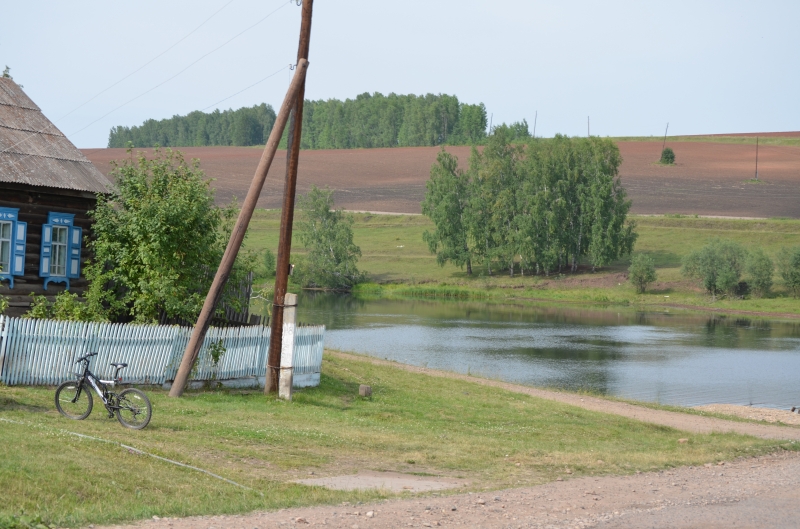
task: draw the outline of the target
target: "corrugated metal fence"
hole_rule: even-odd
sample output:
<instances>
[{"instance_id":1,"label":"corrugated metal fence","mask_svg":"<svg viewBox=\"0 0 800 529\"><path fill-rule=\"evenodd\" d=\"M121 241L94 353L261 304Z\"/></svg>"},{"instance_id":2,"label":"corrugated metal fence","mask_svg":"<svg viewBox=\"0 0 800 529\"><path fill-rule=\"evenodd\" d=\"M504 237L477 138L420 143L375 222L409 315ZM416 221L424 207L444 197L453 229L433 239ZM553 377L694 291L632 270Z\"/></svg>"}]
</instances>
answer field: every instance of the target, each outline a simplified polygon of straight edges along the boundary
<instances>
[{"instance_id":1,"label":"corrugated metal fence","mask_svg":"<svg viewBox=\"0 0 800 529\"><path fill-rule=\"evenodd\" d=\"M0 317L0 381L7 385L55 385L71 377L77 368L76 359L91 352L97 352L89 368L102 379L113 375L112 361L129 363L122 373L125 383L162 384L173 381L192 330L188 327L78 322ZM270 329L264 326L209 328L191 379L195 381L227 380L251 377L264 377L270 339ZM319 385L325 326L300 326L295 329L294 366L294 386ZM216 366L209 352L209 345L221 341L226 349Z\"/></svg>"}]
</instances>

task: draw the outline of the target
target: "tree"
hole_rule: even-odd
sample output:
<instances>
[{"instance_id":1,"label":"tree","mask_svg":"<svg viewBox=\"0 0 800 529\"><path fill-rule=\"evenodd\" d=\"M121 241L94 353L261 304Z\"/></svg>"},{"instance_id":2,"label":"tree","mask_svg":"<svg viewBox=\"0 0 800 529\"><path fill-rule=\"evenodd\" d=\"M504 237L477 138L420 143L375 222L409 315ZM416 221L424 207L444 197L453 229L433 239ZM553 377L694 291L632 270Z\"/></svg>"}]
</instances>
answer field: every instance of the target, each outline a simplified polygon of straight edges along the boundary
<instances>
[{"instance_id":1,"label":"tree","mask_svg":"<svg viewBox=\"0 0 800 529\"><path fill-rule=\"evenodd\" d=\"M663 164L668 165L674 164L675 160L675 156L674 151L669 147L667 147L662 150L661 158L659 163Z\"/></svg>"},{"instance_id":2,"label":"tree","mask_svg":"<svg viewBox=\"0 0 800 529\"><path fill-rule=\"evenodd\" d=\"M10 74L10 67L6 65L4 70L3 71L1 76L4 78L7 78L13 80L13 78Z\"/></svg>"},{"instance_id":3,"label":"tree","mask_svg":"<svg viewBox=\"0 0 800 529\"><path fill-rule=\"evenodd\" d=\"M430 218L436 227L432 233L427 230L423 233L423 239L428 245L430 252L436 255L437 263L442 267L449 261L461 268L466 265L467 274L472 276L472 251L470 247L465 214L467 213L469 196L468 192L469 178L458 166L458 159L442 149L438 155L436 163L432 166L429 180L426 185L426 194L422 204L422 213Z\"/></svg>"},{"instance_id":4,"label":"tree","mask_svg":"<svg viewBox=\"0 0 800 529\"><path fill-rule=\"evenodd\" d=\"M353 243L352 227L354 220L352 215L345 215L341 209L333 210L333 190L321 189L313 186L307 195L298 197L298 204L301 214L298 224L298 230L301 242L309 252L298 268L297 273L298 280L303 286L342 290L348 290L365 279L365 274L357 269L356 265L361 253L360 248Z\"/></svg>"},{"instance_id":5,"label":"tree","mask_svg":"<svg viewBox=\"0 0 800 529\"><path fill-rule=\"evenodd\" d=\"M746 271L750 279L749 285L756 296L761 297L768 294L773 284L773 280L774 264L772 260L760 247L750 251L746 263Z\"/></svg>"},{"instance_id":6,"label":"tree","mask_svg":"<svg viewBox=\"0 0 800 529\"><path fill-rule=\"evenodd\" d=\"M704 287L716 300L716 294L725 293L734 296L737 292L740 279L744 270L748 252L737 242L721 239L714 239L700 250L692 252L684 257L682 271L685 276L701 280Z\"/></svg>"},{"instance_id":7,"label":"tree","mask_svg":"<svg viewBox=\"0 0 800 529\"><path fill-rule=\"evenodd\" d=\"M778 269L787 289L791 292L794 297L800 297L800 246L796 246L792 248L782 248L778 255Z\"/></svg>"},{"instance_id":8,"label":"tree","mask_svg":"<svg viewBox=\"0 0 800 529\"><path fill-rule=\"evenodd\" d=\"M93 257L85 273L91 285L86 295L88 302L111 319L132 319L137 322L155 322L163 310L167 317L193 320L199 313L225 247L235 212L234 206L223 209L215 206L209 182L204 179L197 160L190 164L185 162L180 152L157 150L153 159L147 159L142 153L137 159L125 160L111 171L115 185L110 196L99 195L96 209L92 212L94 240L89 244ZM239 282L252 268L252 259L240 254L229 281ZM224 297L224 301L238 309L235 300Z\"/></svg>"},{"instance_id":9,"label":"tree","mask_svg":"<svg viewBox=\"0 0 800 529\"><path fill-rule=\"evenodd\" d=\"M638 294L643 294L649 284L657 280L657 276L654 263L652 257L646 254L635 254L631 260L631 264L629 268L629 280L635 287Z\"/></svg>"}]
</instances>

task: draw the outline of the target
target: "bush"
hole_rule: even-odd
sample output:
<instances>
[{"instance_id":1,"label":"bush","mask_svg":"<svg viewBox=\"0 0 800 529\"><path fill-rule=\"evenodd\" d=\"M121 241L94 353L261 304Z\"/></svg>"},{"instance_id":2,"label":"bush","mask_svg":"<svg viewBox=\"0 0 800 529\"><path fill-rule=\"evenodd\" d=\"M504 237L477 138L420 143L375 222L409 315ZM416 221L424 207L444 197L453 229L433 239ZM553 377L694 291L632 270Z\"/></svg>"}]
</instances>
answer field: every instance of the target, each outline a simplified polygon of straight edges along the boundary
<instances>
[{"instance_id":1,"label":"bush","mask_svg":"<svg viewBox=\"0 0 800 529\"><path fill-rule=\"evenodd\" d=\"M138 323L156 322L162 312L168 318L177 318L192 321L199 314L228 240L236 214L235 207L220 208L215 205L213 191L199 167L199 159L187 164L180 152L155 150L154 159L148 159L141 153L138 158L125 159L111 171L115 185L111 194L98 196L97 207L91 214L94 219L92 230L95 237L89 248L94 257L85 270L90 286L86 296L90 303L112 320L132 319ZM228 284L238 284L252 269L252 258L240 251ZM235 310L240 310L238 300L234 295L223 293L222 303L218 304L218 312L225 303Z\"/></svg>"},{"instance_id":2,"label":"bush","mask_svg":"<svg viewBox=\"0 0 800 529\"><path fill-rule=\"evenodd\" d=\"M674 151L669 147L667 147L662 150L661 156L660 163L669 165L674 164L675 160L675 156Z\"/></svg>"},{"instance_id":3,"label":"bush","mask_svg":"<svg viewBox=\"0 0 800 529\"><path fill-rule=\"evenodd\" d=\"M746 271L750 279L749 283L755 295L759 297L763 296L769 293L773 283L773 279L774 263L762 249L758 248L749 253L746 263Z\"/></svg>"},{"instance_id":4,"label":"bush","mask_svg":"<svg viewBox=\"0 0 800 529\"><path fill-rule=\"evenodd\" d=\"M81 301L78 295L67 291L64 291L57 295L54 302L50 303L45 296L37 296L31 293L33 299L31 307L23 316L24 318L37 319L51 319L63 321L106 321L105 317L95 309L95 305Z\"/></svg>"},{"instance_id":5,"label":"bush","mask_svg":"<svg viewBox=\"0 0 800 529\"><path fill-rule=\"evenodd\" d=\"M264 257L264 264L266 273L266 277L271 277L275 276L276 272L276 257L274 253L270 249L266 249Z\"/></svg>"},{"instance_id":6,"label":"bush","mask_svg":"<svg viewBox=\"0 0 800 529\"><path fill-rule=\"evenodd\" d=\"M792 248L783 248L778 255L778 269L787 289L791 292L794 297L800 297L800 245Z\"/></svg>"},{"instance_id":7,"label":"bush","mask_svg":"<svg viewBox=\"0 0 800 529\"><path fill-rule=\"evenodd\" d=\"M353 215L345 215L342 210L333 210L333 191L328 189L322 190L313 185L307 195L299 197L297 203L301 213L298 224L299 238L309 253L297 263L296 280L305 287L315 287L339 290L348 290L365 279L365 274L357 269L356 265L361 253L360 248L353 243L352 227L354 220Z\"/></svg>"},{"instance_id":8,"label":"bush","mask_svg":"<svg viewBox=\"0 0 800 529\"><path fill-rule=\"evenodd\" d=\"M643 254L635 254L631 260L631 264L629 268L629 281L635 286L637 293L641 294L645 292L648 284L656 281L657 277L653 259L649 255Z\"/></svg>"},{"instance_id":9,"label":"bush","mask_svg":"<svg viewBox=\"0 0 800 529\"><path fill-rule=\"evenodd\" d=\"M2 295L0 295L0 315L2 315L8 307L9 305L9 298Z\"/></svg>"},{"instance_id":10,"label":"bush","mask_svg":"<svg viewBox=\"0 0 800 529\"><path fill-rule=\"evenodd\" d=\"M740 244L733 241L718 239L714 239L700 250L691 253L684 257L682 272L685 276L701 280L705 289L715 298L717 294L723 293L734 296L738 291L740 279L743 273L747 256L747 252Z\"/></svg>"}]
</instances>

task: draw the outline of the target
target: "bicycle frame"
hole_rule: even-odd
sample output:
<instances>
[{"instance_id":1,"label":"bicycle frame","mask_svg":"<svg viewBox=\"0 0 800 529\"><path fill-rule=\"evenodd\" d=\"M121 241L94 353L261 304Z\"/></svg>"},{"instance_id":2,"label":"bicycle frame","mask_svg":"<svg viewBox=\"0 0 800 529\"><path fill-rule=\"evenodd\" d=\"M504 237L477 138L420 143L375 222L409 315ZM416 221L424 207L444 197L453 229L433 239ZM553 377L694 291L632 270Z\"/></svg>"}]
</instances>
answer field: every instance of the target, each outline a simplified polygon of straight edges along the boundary
<instances>
[{"instance_id":1,"label":"bicycle frame","mask_svg":"<svg viewBox=\"0 0 800 529\"><path fill-rule=\"evenodd\" d=\"M113 386L122 380L119 376L120 367L117 366L113 380L102 380L92 373L89 369L90 360L87 356L80 360L84 363L83 373L75 373L78 377L78 389L74 401L77 401L83 388L84 382L88 381L89 385L93 388L110 414L113 410L120 409L120 406L114 401L115 393L109 391L108 386Z\"/></svg>"}]
</instances>

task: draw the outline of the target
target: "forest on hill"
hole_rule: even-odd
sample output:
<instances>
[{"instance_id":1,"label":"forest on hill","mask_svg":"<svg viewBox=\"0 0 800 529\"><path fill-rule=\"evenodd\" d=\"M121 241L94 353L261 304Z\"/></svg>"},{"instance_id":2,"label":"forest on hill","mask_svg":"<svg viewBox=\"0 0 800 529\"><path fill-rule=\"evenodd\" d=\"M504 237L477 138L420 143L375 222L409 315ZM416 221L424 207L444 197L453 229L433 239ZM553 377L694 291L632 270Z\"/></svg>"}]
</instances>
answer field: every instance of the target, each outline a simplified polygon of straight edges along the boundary
<instances>
[{"instance_id":1,"label":"forest on hill","mask_svg":"<svg viewBox=\"0 0 800 529\"><path fill-rule=\"evenodd\" d=\"M302 149L340 149L409 146L462 145L482 144L487 138L487 113L483 103L469 104L460 102L456 96L441 94L428 94L423 96L391 94L387 95L363 93L354 99L305 100L303 117ZM245 146L265 144L276 118L273 106L263 103L257 106L206 113L199 111L162 120L149 119L139 126L118 126L110 130L108 147L126 147L130 142L136 147L171 146ZM507 126L513 137L529 137L527 122L523 121Z\"/></svg>"}]
</instances>

